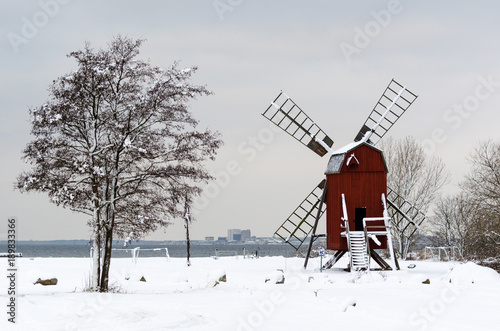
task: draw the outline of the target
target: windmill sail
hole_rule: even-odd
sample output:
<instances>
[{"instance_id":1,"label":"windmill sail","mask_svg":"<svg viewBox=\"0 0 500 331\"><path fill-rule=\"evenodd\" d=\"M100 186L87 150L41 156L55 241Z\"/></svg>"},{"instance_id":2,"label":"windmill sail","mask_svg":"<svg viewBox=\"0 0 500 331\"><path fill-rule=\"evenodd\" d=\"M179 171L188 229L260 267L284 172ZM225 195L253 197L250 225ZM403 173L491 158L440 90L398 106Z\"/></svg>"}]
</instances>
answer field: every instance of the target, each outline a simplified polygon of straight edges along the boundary
<instances>
[{"instance_id":1,"label":"windmill sail","mask_svg":"<svg viewBox=\"0 0 500 331\"><path fill-rule=\"evenodd\" d=\"M411 105L416 100L417 96L393 79L389 84L355 138L355 141L364 140L376 146L378 142Z\"/></svg>"},{"instance_id":2,"label":"windmill sail","mask_svg":"<svg viewBox=\"0 0 500 331\"><path fill-rule=\"evenodd\" d=\"M403 197L389 187L387 187L387 201L389 205L388 209L391 214L393 223L399 233L405 233L409 236L413 235L417 231L419 227L426 219L426 215L422 212L414 205L408 201ZM393 217L398 214L402 217Z\"/></svg>"},{"instance_id":3,"label":"windmill sail","mask_svg":"<svg viewBox=\"0 0 500 331\"><path fill-rule=\"evenodd\" d=\"M275 232L275 234L293 247L298 250L314 227L316 216L318 216L318 220L322 216L326 209L326 205L320 203L323 196L323 190L325 187L326 180L322 180L312 191Z\"/></svg>"},{"instance_id":4,"label":"windmill sail","mask_svg":"<svg viewBox=\"0 0 500 331\"><path fill-rule=\"evenodd\" d=\"M317 154L323 156L329 152L330 152L330 148L333 144L333 140L327 136L325 132L308 117L285 93L281 92L262 115L300 142L309 148Z\"/></svg>"}]
</instances>

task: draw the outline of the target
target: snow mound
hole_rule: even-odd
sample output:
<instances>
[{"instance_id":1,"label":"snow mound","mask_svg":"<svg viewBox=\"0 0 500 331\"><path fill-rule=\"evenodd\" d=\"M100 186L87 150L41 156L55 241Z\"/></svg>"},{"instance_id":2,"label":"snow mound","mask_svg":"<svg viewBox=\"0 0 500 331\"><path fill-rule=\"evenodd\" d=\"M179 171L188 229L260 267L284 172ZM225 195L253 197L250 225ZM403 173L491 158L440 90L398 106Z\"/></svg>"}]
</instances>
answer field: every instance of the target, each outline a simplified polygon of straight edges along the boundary
<instances>
[{"instance_id":1,"label":"snow mound","mask_svg":"<svg viewBox=\"0 0 500 331\"><path fill-rule=\"evenodd\" d=\"M145 276L143 271L139 269L135 268L134 269L125 271L123 271L123 278L126 280L136 281L140 281L142 277L144 277Z\"/></svg>"},{"instance_id":2,"label":"snow mound","mask_svg":"<svg viewBox=\"0 0 500 331\"><path fill-rule=\"evenodd\" d=\"M400 277L396 275L388 275L386 279L386 282L389 283L401 283L402 281Z\"/></svg>"},{"instance_id":3,"label":"snow mound","mask_svg":"<svg viewBox=\"0 0 500 331\"><path fill-rule=\"evenodd\" d=\"M341 303L338 305L337 310L337 311L342 312L347 312L353 309L357 305L357 301L356 298L352 297L348 297Z\"/></svg>"},{"instance_id":4,"label":"snow mound","mask_svg":"<svg viewBox=\"0 0 500 331\"><path fill-rule=\"evenodd\" d=\"M173 273L169 273L166 277L166 279L168 282L179 283L183 283L188 282L188 276L186 272L171 272Z\"/></svg>"},{"instance_id":5,"label":"snow mound","mask_svg":"<svg viewBox=\"0 0 500 331\"><path fill-rule=\"evenodd\" d=\"M282 270L278 270L271 273L266 276L265 281L266 283L277 284L284 283L284 274Z\"/></svg>"},{"instance_id":6,"label":"snow mound","mask_svg":"<svg viewBox=\"0 0 500 331\"><path fill-rule=\"evenodd\" d=\"M420 273L414 273L416 274L411 274L411 275L408 280L409 283L423 283L430 279L429 278L427 275Z\"/></svg>"},{"instance_id":7,"label":"snow mound","mask_svg":"<svg viewBox=\"0 0 500 331\"><path fill-rule=\"evenodd\" d=\"M212 280L218 281L225 276L226 276L226 273L224 269L213 269L209 271L208 276L209 281Z\"/></svg>"},{"instance_id":8,"label":"snow mound","mask_svg":"<svg viewBox=\"0 0 500 331\"><path fill-rule=\"evenodd\" d=\"M472 262L467 262L467 263L454 266L441 280L458 285L459 284L488 284L500 281L500 275L494 270L490 268L486 267L480 266Z\"/></svg>"},{"instance_id":9,"label":"snow mound","mask_svg":"<svg viewBox=\"0 0 500 331\"><path fill-rule=\"evenodd\" d=\"M380 274L375 272L364 272L355 276L354 280L353 278L353 283L359 284L372 283L376 283L383 282L385 281L384 277Z\"/></svg>"}]
</instances>

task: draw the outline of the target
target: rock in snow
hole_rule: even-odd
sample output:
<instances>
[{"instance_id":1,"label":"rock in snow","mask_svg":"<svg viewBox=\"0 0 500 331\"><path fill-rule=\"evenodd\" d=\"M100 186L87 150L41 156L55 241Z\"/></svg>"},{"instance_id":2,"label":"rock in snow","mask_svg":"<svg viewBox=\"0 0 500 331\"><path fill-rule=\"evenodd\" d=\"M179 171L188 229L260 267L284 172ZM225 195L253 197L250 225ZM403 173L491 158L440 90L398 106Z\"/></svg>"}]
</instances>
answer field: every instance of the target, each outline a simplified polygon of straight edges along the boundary
<instances>
[{"instance_id":1,"label":"rock in snow","mask_svg":"<svg viewBox=\"0 0 500 331\"><path fill-rule=\"evenodd\" d=\"M278 270L273 272L265 278L265 283L280 284L284 284L285 280L284 272L282 270Z\"/></svg>"},{"instance_id":2,"label":"rock in snow","mask_svg":"<svg viewBox=\"0 0 500 331\"><path fill-rule=\"evenodd\" d=\"M46 279L42 280L41 278L37 278L39 279L33 284L40 284L45 286L50 285L57 285L58 281L57 278Z\"/></svg>"},{"instance_id":3,"label":"rock in snow","mask_svg":"<svg viewBox=\"0 0 500 331\"><path fill-rule=\"evenodd\" d=\"M214 269L210 271L208 276L209 280L215 280L219 282L226 282L227 280L227 278L225 270L221 269Z\"/></svg>"}]
</instances>

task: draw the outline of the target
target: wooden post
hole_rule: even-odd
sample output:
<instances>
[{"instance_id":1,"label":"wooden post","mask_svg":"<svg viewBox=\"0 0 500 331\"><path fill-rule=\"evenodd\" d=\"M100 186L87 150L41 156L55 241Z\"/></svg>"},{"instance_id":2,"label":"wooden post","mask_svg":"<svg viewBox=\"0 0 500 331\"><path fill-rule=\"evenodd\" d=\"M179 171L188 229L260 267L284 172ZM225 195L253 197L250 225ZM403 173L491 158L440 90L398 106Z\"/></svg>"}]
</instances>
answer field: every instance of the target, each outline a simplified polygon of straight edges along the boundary
<instances>
[{"instance_id":1,"label":"wooden post","mask_svg":"<svg viewBox=\"0 0 500 331\"><path fill-rule=\"evenodd\" d=\"M189 208L188 199L186 198L185 206L184 225L184 226L186 230L186 234L187 252L187 266L189 266L191 265L190 260L190 247L189 228L190 219Z\"/></svg>"}]
</instances>

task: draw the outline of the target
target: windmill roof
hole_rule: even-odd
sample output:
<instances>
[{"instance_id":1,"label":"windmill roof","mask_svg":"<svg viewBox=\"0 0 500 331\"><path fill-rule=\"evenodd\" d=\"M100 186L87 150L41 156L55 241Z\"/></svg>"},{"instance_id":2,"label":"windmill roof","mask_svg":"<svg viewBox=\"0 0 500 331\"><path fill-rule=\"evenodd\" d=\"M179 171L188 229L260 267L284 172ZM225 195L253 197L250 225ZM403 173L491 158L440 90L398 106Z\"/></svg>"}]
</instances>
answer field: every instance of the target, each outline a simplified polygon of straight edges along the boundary
<instances>
[{"instance_id":1,"label":"windmill roof","mask_svg":"<svg viewBox=\"0 0 500 331\"><path fill-rule=\"evenodd\" d=\"M339 173L342 167L345 158L345 154L338 154L336 155L332 155L328 163L327 168L324 174L328 174Z\"/></svg>"},{"instance_id":2,"label":"windmill roof","mask_svg":"<svg viewBox=\"0 0 500 331\"><path fill-rule=\"evenodd\" d=\"M382 152L381 150L377 148L373 145L363 141L354 142L350 143L335 151L330 158L326 169L325 174L331 174L340 173L340 171L344 162L346 154L362 145L366 145L373 149L377 151ZM385 164L385 159L384 162Z\"/></svg>"},{"instance_id":3,"label":"windmill roof","mask_svg":"<svg viewBox=\"0 0 500 331\"><path fill-rule=\"evenodd\" d=\"M345 154L353 150L362 145L366 145L373 149L377 151L382 152L382 150L381 150L373 145L373 144L362 141L357 141L359 142L354 142L350 143L335 151L334 151L333 155Z\"/></svg>"},{"instance_id":4,"label":"windmill roof","mask_svg":"<svg viewBox=\"0 0 500 331\"><path fill-rule=\"evenodd\" d=\"M345 154L346 153L356 148L364 143L363 141L359 141L357 142L353 142L346 145L335 151L334 151L333 155Z\"/></svg>"}]
</instances>

